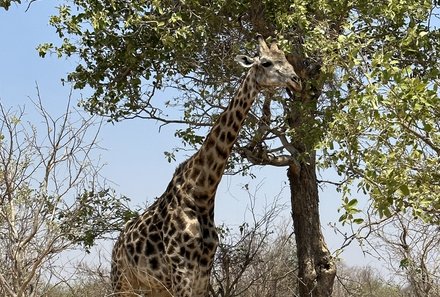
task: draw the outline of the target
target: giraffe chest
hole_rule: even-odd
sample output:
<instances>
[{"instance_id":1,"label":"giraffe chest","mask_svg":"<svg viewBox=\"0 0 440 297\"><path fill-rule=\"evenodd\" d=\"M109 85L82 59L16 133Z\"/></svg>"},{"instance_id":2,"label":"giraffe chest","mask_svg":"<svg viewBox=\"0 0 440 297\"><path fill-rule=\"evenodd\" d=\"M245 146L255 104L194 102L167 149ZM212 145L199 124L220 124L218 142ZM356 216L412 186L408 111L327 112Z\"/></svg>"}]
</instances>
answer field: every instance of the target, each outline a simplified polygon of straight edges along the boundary
<instances>
[{"instance_id":1,"label":"giraffe chest","mask_svg":"<svg viewBox=\"0 0 440 297\"><path fill-rule=\"evenodd\" d=\"M214 223L213 216L204 216L192 208L181 206L177 207L172 203L155 203L138 218L127 224L125 233L119 240L115 250L120 250L138 279L152 288L156 286L159 291L161 286L172 288L185 279L193 288L194 292L201 292L193 296L203 296L206 291L218 243L218 236Z\"/></svg>"},{"instance_id":2,"label":"giraffe chest","mask_svg":"<svg viewBox=\"0 0 440 297\"><path fill-rule=\"evenodd\" d=\"M165 242L172 251L174 247L178 247L180 256L185 256L186 260L198 262L199 266L203 267L211 265L211 260L214 256L218 243L218 235L212 218L201 216L189 210L183 210L177 212L172 219L173 222L169 224L164 224L164 230Z\"/></svg>"}]
</instances>

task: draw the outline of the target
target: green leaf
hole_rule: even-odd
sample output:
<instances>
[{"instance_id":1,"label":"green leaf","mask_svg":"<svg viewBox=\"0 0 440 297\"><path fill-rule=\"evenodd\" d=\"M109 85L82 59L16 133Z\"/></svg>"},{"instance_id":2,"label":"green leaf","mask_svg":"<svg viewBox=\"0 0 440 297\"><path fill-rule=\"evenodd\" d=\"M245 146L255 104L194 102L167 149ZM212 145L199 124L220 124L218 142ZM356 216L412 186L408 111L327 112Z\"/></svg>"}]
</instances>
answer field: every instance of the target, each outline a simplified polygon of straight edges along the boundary
<instances>
[{"instance_id":1,"label":"green leaf","mask_svg":"<svg viewBox=\"0 0 440 297\"><path fill-rule=\"evenodd\" d=\"M399 267L402 269L407 269L410 263L410 260L407 258L405 258L401 260L399 264Z\"/></svg>"},{"instance_id":2,"label":"green leaf","mask_svg":"<svg viewBox=\"0 0 440 297\"><path fill-rule=\"evenodd\" d=\"M401 185L399 188L403 195L407 196L411 193L410 192L408 185Z\"/></svg>"},{"instance_id":3,"label":"green leaf","mask_svg":"<svg viewBox=\"0 0 440 297\"><path fill-rule=\"evenodd\" d=\"M362 224L364 221L365 220L361 218L357 218L353 220L353 223L358 224Z\"/></svg>"},{"instance_id":4,"label":"green leaf","mask_svg":"<svg viewBox=\"0 0 440 297\"><path fill-rule=\"evenodd\" d=\"M358 204L358 200L357 199L353 199L348 202L346 207L349 208L353 208Z\"/></svg>"}]
</instances>

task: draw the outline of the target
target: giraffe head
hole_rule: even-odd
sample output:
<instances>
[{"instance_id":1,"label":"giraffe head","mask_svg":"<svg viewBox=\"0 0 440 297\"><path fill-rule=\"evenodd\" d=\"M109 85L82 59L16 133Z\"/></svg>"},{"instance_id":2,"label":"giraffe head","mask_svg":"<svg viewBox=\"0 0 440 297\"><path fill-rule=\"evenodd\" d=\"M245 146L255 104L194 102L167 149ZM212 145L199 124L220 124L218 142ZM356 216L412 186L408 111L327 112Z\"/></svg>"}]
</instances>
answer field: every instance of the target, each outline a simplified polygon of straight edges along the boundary
<instances>
[{"instance_id":1,"label":"giraffe head","mask_svg":"<svg viewBox=\"0 0 440 297\"><path fill-rule=\"evenodd\" d=\"M301 91L302 88L299 76L295 72L293 67L287 60L283 51L280 50L275 42L272 43L270 47L268 47L264 39L261 35L256 35L259 43L259 55L253 58L245 55L237 55L235 59L241 65L248 68L255 67L256 73L256 81L258 85L264 88L277 87L287 87L293 91Z\"/></svg>"}]
</instances>

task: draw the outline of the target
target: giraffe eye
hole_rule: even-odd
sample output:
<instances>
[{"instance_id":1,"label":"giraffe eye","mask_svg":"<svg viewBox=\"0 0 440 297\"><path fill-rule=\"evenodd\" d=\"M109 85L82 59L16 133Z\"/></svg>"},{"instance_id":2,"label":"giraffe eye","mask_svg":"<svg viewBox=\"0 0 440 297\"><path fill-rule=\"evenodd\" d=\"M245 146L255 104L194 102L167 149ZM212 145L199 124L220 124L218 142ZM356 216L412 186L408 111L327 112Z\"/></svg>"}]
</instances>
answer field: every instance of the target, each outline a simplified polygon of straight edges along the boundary
<instances>
[{"instance_id":1,"label":"giraffe eye","mask_svg":"<svg viewBox=\"0 0 440 297\"><path fill-rule=\"evenodd\" d=\"M262 62L261 65L266 68L267 68L273 65L274 64L270 61L264 61L266 62Z\"/></svg>"}]
</instances>

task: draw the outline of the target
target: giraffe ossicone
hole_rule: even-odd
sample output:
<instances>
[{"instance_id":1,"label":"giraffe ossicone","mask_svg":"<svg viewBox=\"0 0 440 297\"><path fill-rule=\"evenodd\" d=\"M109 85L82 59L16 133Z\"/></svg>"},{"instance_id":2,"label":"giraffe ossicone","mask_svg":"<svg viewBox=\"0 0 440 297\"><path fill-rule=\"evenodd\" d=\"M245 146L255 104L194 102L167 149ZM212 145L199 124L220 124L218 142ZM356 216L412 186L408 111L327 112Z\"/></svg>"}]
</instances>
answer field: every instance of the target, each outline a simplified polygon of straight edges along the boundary
<instances>
[{"instance_id":1,"label":"giraffe ossicone","mask_svg":"<svg viewBox=\"0 0 440 297\"><path fill-rule=\"evenodd\" d=\"M138 217L128 222L116 241L112 255L111 279L114 296L124 297L144 295L150 297L207 297L210 274L218 241L217 233L214 222L214 201L217 187L223 175L230 153L245 119L258 93L264 88L273 88L286 87L295 91L301 91L301 84L299 78L281 50L273 42L269 47L260 35L257 37L259 45L259 55L253 58L239 54L236 59L241 65L249 69L234 97L224 111L220 115L198 151L187 160L178 166L165 192Z\"/></svg>"}]
</instances>

